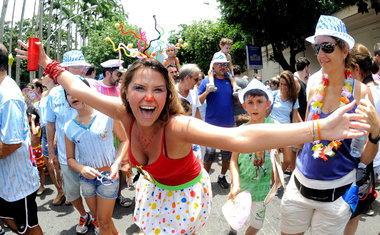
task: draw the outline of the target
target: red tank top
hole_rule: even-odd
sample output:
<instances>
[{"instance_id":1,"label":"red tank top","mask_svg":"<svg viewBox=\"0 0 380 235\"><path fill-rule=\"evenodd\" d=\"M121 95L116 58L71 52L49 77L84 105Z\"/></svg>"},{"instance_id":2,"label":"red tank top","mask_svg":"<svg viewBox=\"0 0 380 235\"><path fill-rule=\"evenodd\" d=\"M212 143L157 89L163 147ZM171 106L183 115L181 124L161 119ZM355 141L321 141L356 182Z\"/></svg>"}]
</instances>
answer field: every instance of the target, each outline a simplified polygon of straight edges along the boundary
<instances>
[{"instance_id":1,"label":"red tank top","mask_svg":"<svg viewBox=\"0 0 380 235\"><path fill-rule=\"evenodd\" d=\"M201 166L197 158L194 156L192 147L188 155L179 159L171 159L164 155L163 149L167 153L165 142L165 127L164 129L162 137L161 151L160 155L156 161L150 164L143 166L135 160L131 150L131 134L132 128L134 121L132 121L129 132L130 141L129 144L129 157L132 164L136 167L142 166L142 169L146 171L158 182L165 185L171 186L175 186L183 184L188 182L196 178L200 174L201 170Z\"/></svg>"}]
</instances>

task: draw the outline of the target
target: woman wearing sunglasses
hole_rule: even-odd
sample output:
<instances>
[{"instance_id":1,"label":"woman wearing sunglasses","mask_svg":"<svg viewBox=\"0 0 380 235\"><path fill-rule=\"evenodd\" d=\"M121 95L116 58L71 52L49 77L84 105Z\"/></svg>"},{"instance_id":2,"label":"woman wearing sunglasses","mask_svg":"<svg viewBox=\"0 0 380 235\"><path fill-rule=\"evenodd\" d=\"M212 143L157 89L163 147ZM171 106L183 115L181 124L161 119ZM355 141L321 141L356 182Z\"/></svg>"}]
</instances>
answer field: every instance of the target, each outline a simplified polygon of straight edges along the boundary
<instances>
[{"instance_id":1,"label":"woman wearing sunglasses","mask_svg":"<svg viewBox=\"0 0 380 235\"><path fill-rule=\"evenodd\" d=\"M332 141L328 141L320 140L305 144L297 159L295 169L284 194L281 206L281 228L282 234L302 234L310 228L312 234L342 234L354 208L356 207L358 195L355 191L357 186L352 186L356 179L356 169L360 161L367 164L372 161L373 156L363 154L357 158L351 156L351 139L336 139ZM312 43L323 71L318 83L311 89L308 98L307 120L317 122L321 119L332 115L333 111L348 104L354 100L358 103L368 95L372 102L372 97L369 90L365 85L354 79L350 69L348 69L349 51L354 45L354 39L346 33L345 25L341 20L335 17L322 15L319 19L315 34L305 40ZM357 105L348 112L354 113Z\"/></svg>"},{"instance_id":2,"label":"woman wearing sunglasses","mask_svg":"<svg viewBox=\"0 0 380 235\"><path fill-rule=\"evenodd\" d=\"M362 115L344 113L354 107L354 102L341 108L329 117L315 124L313 129L313 122L305 122L297 124L261 124L235 128L227 128L217 127L206 123L196 118L185 116L173 82L169 79L168 72L161 63L153 59L143 59L135 61L122 79L121 100L114 97L108 97L97 93L59 66L57 62L51 60L45 53L41 43L36 43L39 47L39 62L45 69L45 73L49 74L71 94L90 106L117 120L121 120L123 126L129 135L129 156L131 163L143 172L136 187L136 205L134 213L134 221L145 234L193 234L199 231L204 225L211 211L212 200L212 191L209 177L196 158L192 150L192 144L197 144L225 150L245 153L303 143L318 138L329 139L355 138L366 134L358 128L369 129L369 125L349 121L363 119ZM27 51L16 49L19 58L26 58ZM28 49L27 45L19 41L24 48ZM318 126L321 131L316 135Z\"/></svg>"},{"instance_id":3,"label":"woman wearing sunglasses","mask_svg":"<svg viewBox=\"0 0 380 235\"><path fill-rule=\"evenodd\" d=\"M127 138L124 130L120 122L109 117L78 100L65 90L65 96L70 106L78 111L76 118L65 124L65 136L67 160L68 164L72 169L80 174L80 183L83 196L92 214L96 219L91 222L95 227L95 234L119 234L112 221L112 214L119 187L119 181L118 177L119 167L123 157L127 155ZM120 144L116 154L113 142L113 133L118 137ZM89 87L88 80L80 78L80 80Z\"/></svg>"}]
</instances>

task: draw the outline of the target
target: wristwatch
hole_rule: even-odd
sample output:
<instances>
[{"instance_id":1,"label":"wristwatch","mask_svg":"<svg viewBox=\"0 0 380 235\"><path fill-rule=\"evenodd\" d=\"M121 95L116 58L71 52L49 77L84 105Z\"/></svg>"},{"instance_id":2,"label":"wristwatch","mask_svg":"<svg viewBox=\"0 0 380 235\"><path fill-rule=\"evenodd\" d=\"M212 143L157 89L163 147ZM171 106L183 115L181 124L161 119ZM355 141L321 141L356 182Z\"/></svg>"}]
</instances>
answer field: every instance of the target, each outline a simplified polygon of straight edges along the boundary
<instances>
[{"instance_id":1,"label":"wristwatch","mask_svg":"<svg viewBox=\"0 0 380 235\"><path fill-rule=\"evenodd\" d=\"M379 134L376 138L372 138L371 132L368 137L369 141L374 144L377 144L378 143L380 139L380 135Z\"/></svg>"}]
</instances>

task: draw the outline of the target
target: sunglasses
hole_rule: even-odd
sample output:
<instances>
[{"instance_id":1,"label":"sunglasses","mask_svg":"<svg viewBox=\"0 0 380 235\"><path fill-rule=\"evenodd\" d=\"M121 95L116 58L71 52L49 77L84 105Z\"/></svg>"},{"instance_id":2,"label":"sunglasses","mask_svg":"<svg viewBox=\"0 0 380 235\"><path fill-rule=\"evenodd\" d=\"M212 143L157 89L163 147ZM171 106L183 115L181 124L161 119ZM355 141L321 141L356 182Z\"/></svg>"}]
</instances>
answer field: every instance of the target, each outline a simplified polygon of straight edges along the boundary
<instances>
[{"instance_id":1,"label":"sunglasses","mask_svg":"<svg viewBox=\"0 0 380 235\"><path fill-rule=\"evenodd\" d=\"M229 65L226 63L215 63L216 66L221 67L226 67Z\"/></svg>"},{"instance_id":2,"label":"sunglasses","mask_svg":"<svg viewBox=\"0 0 380 235\"><path fill-rule=\"evenodd\" d=\"M95 179L91 180L84 177L83 177L87 182L92 183L96 183L96 181L100 181L101 183L102 184L106 186L110 185L114 183L114 181L110 178L103 172L99 172L98 170L98 172L101 176L102 177L98 176Z\"/></svg>"},{"instance_id":3,"label":"sunglasses","mask_svg":"<svg viewBox=\"0 0 380 235\"><path fill-rule=\"evenodd\" d=\"M333 53L335 49L335 47L337 44L330 42L324 42L320 44L314 44L313 46L317 55L318 55L320 50L321 48L323 52L327 54Z\"/></svg>"}]
</instances>

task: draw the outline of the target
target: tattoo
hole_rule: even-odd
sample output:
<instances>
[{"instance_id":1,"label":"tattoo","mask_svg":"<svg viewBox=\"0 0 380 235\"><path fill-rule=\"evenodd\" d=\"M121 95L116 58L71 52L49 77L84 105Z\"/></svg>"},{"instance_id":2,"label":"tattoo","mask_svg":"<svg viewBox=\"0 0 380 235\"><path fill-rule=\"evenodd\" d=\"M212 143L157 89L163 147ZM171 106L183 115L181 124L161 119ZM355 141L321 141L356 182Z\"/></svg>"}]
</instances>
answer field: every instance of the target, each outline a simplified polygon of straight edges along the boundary
<instances>
[{"instance_id":1,"label":"tattoo","mask_svg":"<svg viewBox=\"0 0 380 235\"><path fill-rule=\"evenodd\" d=\"M143 150L146 150L152 142L152 137L146 137L144 136L139 134L138 139L139 143Z\"/></svg>"}]
</instances>

